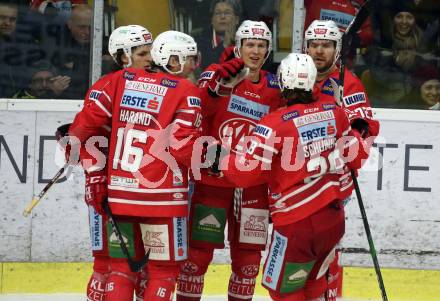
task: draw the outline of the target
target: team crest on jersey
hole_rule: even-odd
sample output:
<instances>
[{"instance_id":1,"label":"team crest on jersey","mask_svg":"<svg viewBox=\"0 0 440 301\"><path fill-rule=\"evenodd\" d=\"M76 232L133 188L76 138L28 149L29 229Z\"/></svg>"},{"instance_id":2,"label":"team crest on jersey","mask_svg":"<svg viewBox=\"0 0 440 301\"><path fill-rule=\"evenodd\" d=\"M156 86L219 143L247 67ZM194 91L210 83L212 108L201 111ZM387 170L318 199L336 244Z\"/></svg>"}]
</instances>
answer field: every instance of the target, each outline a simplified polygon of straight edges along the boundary
<instances>
[{"instance_id":1,"label":"team crest on jersey","mask_svg":"<svg viewBox=\"0 0 440 301\"><path fill-rule=\"evenodd\" d=\"M299 113L296 109L295 111L292 111L287 113L281 116L282 120L287 121L295 118L301 115Z\"/></svg>"},{"instance_id":2,"label":"team crest on jersey","mask_svg":"<svg viewBox=\"0 0 440 301\"><path fill-rule=\"evenodd\" d=\"M123 78L131 81L132 80L135 78L135 74L127 71L124 71L123 76Z\"/></svg>"},{"instance_id":3,"label":"team crest on jersey","mask_svg":"<svg viewBox=\"0 0 440 301\"><path fill-rule=\"evenodd\" d=\"M178 81L177 80L173 80L165 78L161 80L160 85L171 88L176 88L178 84Z\"/></svg>"},{"instance_id":4,"label":"team crest on jersey","mask_svg":"<svg viewBox=\"0 0 440 301\"><path fill-rule=\"evenodd\" d=\"M366 97L365 93L361 92L357 93L356 93L343 97L343 101L345 106L348 107L362 103L366 103Z\"/></svg>"},{"instance_id":5,"label":"team crest on jersey","mask_svg":"<svg viewBox=\"0 0 440 301\"><path fill-rule=\"evenodd\" d=\"M261 104L251 100L232 94L229 102L227 111L242 116L253 119L258 121L269 112L269 106Z\"/></svg>"},{"instance_id":6,"label":"team crest on jersey","mask_svg":"<svg viewBox=\"0 0 440 301\"><path fill-rule=\"evenodd\" d=\"M266 75L267 83L267 87L272 88L280 89L279 88L279 82L276 76L276 75L269 73Z\"/></svg>"},{"instance_id":7,"label":"team crest on jersey","mask_svg":"<svg viewBox=\"0 0 440 301\"><path fill-rule=\"evenodd\" d=\"M262 125L257 125L257 126L254 130L254 134L264 138L267 139L271 136L273 131L272 128L267 127Z\"/></svg>"},{"instance_id":8,"label":"team crest on jersey","mask_svg":"<svg viewBox=\"0 0 440 301\"><path fill-rule=\"evenodd\" d=\"M89 94L88 98L93 101L97 101L102 93L102 91L98 90L91 90Z\"/></svg>"},{"instance_id":9,"label":"team crest on jersey","mask_svg":"<svg viewBox=\"0 0 440 301\"><path fill-rule=\"evenodd\" d=\"M249 137L253 132L257 124L247 119L241 118L234 118L226 121L219 127L219 136L222 142L230 146L233 152L242 154L245 152L246 142L245 137Z\"/></svg>"},{"instance_id":10,"label":"team crest on jersey","mask_svg":"<svg viewBox=\"0 0 440 301\"><path fill-rule=\"evenodd\" d=\"M187 98L187 102L189 107L194 107L201 108L201 99L197 97L192 96L188 96Z\"/></svg>"}]
</instances>

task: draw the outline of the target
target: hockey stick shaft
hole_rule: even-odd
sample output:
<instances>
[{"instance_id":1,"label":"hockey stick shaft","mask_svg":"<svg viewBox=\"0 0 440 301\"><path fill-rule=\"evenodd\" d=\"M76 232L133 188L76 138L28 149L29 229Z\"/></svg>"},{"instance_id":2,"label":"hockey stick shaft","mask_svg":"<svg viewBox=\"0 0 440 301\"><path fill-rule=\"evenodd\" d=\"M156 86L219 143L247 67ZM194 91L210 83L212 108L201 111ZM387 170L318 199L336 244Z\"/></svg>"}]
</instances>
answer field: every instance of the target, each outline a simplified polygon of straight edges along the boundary
<instances>
[{"instance_id":1,"label":"hockey stick shaft","mask_svg":"<svg viewBox=\"0 0 440 301\"><path fill-rule=\"evenodd\" d=\"M26 217L30 214L33 209L40 201L45 195L49 190L57 181L63 174L68 165L67 162L55 175L37 196L33 198L30 204L25 208L23 212L23 216Z\"/></svg>"},{"instance_id":2,"label":"hockey stick shaft","mask_svg":"<svg viewBox=\"0 0 440 301\"><path fill-rule=\"evenodd\" d=\"M132 272L139 272L148 261L150 250L146 253L142 259L138 261L136 261L131 257L123 236L117 223L115 220L110 207L106 198L103 203L103 207L105 212L112 227L118 239L120 247L123 253L127 260L129 266Z\"/></svg>"},{"instance_id":3,"label":"hockey stick shaft","mask_svg":"<svg viewBox=\"0 0 440 301\"><path fill-rule=\"evenodd\" d=\"M359 186L355 172L352 169L351 176L352 176L356 194L363 222L369 245L370 251L372 258L375 270L382 296L382 300L386 301L388 300L380 267L379 262L377 257L377 253L375 248L368 220L362 198Z\"/></svg>"}]
</instances>

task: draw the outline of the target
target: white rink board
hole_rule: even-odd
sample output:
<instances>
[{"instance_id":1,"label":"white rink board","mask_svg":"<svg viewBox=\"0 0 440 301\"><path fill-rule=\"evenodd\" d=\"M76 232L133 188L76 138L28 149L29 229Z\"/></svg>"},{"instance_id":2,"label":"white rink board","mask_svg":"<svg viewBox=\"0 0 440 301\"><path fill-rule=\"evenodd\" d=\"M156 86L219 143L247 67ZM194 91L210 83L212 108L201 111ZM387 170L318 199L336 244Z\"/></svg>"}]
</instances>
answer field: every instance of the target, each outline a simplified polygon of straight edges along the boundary
<instances>
[{"instance_id":1,"label":"white rink board","mask_svg":"<svg viewBox=\"0 0 440 301\"><path fill-rule=\"evenodd\" d=\"M59 112L46 112L41 110L51 110L43 105L37 111L10 110L11 106L0 103L0 209L0 261L79 261L90 260L87 213L83 200L83 177L81 169L74 169L71 177L65 182L55 185L48 194L34 210L31 218L24 218L21 213L34 194L38 194L44 186L43 181L51 178L58 169L54 162L55 143L52 136L59 125L72 121L74 114L71 102L65 104L71 112L62 112L63 101L58 101L53 109ZM440 269L440 190L440 114L434 116L432 112L395 110L377 110L387 120L382 120L381 134L387 147L384 151L381 181L379 171L363 171L359 180L371 228L381 265L387 267L426 269ZM371 258L367 252L368 246L356 199L347 206L347 233L342 246L347 250L343 257L343 264L359 266L372 266ZM229 251L217 251L215 262L227 262ZM430 191L411 191L415 188L430 189ZM403 121L409 115L413 121ZM27 163L23 165L23 153Z\"/></svg>"}]
</instances>

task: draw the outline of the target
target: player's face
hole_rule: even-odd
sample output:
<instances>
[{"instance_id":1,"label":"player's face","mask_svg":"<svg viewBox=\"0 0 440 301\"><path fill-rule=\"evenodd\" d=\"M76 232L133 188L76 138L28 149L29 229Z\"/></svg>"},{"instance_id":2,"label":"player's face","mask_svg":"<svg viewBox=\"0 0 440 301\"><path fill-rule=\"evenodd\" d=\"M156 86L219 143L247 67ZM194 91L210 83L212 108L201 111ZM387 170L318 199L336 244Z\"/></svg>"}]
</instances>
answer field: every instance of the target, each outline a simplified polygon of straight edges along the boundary
<instances>
[{"instance_id":1,"label":"player's face","mask_svg":"<svg viewBox=\"0 0 440 301\"><path fill-rule=\"evenodd\" d=\"M336 50L334 41L326 40L312 40L308 42L307 53L311 56L314 62L318 72L323 72L329 69L333 64Z\"/></svg>"},{"instance_id":2,"label":"player's face","mask_svg":"<svg viewBox=\"0 0 440 301\"><path fill-rule=\"evenodd\" d=\"M199 61L197 56L188 56L184 65L183 70L179 76L186 78L198 67L198 61Z\"/></svg>"},{"instance_id":3,"label":"player's face","mask_svg":"<svg viewBox=\"0 0 440 301\"><path fill-rule=\"evenodd\" d=\"M429 80L422 84L421 89L420 87L421 96L425 103L426 103L431 106L437 104L435 103L440 102L440 81L437 79L431 79L433 80Z\"/></svg>"},{"instance_id":4,"label":"player's face","mask_svg":"<svg viewBox=\"0 0 440 301\"><path fill-rule=\"evenodd\" d=\"M414 17L411 13L407 12L400 12L394 16L394 24L396 32L400 35L403 36L407 36L415 24L415 19Z\"/></svg>"},{"instance_id":5,"label":"player's face","mask_svg":"<svg viewBox=\"0 0 440 301\"><path fill-rule=\"evenodd\" d=\"M130 67L136 68L143 69L152 67L151 66L152 59L151 56L151 45L143 45L138 47L137 47L132 50L132 54L131 58L132 62L132 66Z\"/></svg>"},{"instance_id":6,"label":"player's face","mask_svg":"<svg viewBox=\"0 0 440 301\"><path fill-rule=\"evenodd\" d=\"M241 57L244 62L245 66L249 68L252 71L259 71L263 65L265 60L268 49L268 41L260 39L244 39L240 48L240 53Z\"/></svg>"}]
</instances>

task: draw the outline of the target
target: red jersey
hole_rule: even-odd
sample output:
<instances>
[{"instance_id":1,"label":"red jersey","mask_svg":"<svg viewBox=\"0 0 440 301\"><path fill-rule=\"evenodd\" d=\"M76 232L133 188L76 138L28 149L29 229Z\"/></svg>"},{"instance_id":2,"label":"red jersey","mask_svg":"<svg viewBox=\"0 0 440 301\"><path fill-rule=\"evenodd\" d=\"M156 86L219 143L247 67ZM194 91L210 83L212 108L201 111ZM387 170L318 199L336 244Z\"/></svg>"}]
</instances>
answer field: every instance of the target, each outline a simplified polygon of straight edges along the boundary
<instances>
[{"instance_id":1,"label":"red jersey","mask_svg":"<svg viewBox=\"0 0 440 301\"><path fill-rule=\"evenodd\" d=\"M166 73L156 73L130 68L116 72L110 76L109 81L100 94L78 114L68 133L77 137L83 143L98 132L103 125L112 127L108 159L108 200L114 214L120 215L162 217L187 216L188 169L194 141L200 136L199 126L201 122L201 101L198 88L188 80Z\"/></svg>"},{"instance_id":2,"label":"red jersey","mask_svg":"<svg viewBox=\"0 0 440 301\"><path fill-rule=\"evenodd\" d=\"M379 122L373 118L371 106L364 87L360 79L347 69L345 69L343 106L346 110L350 121L357 118L361 118L368 122L369 126L369 136L377 136L379 133ZM330 79L331 78L337 83L339 83L339 69L337 69L331 73L323 80L318 83L319 88L318 95L314 94L321 100L331 102L335 102L334 93Z\"/></svg>"},{"instance_id":3,"label":"red jersey","mask_svg":"<svg viewBox=\"0 0 440 301\"><path fill-rule=\"evenodd\" d=\"M363 147L363 140L357 132L351 130L349 121L343 109L335 105L333 101L318 101L310 104L296 104L272 113L263 118L255 129L246 156L241 158L230 157L228 169L224 171L225 177L239 185L245 187L262 179L270 185L269 203L272 219L275 225L284 225L296 222L316 212L333 201L346 198L345 191L350 191L354 183L346 180L350 169L359 169L363 160L368 157L367 149ZM358 147L359 151L345 159L349 147ZM257 167L243 174L244 167L253 165Z\"/></svg>"},{"instance_id":4,"label":"red jersey","mask_svg":"<svg viewBox=\"0 0 440 301\"><path fill-rule=\"evenodd\" d=\"M365 2L362 0L357 1L349 0L306 0L305 3L306 12L305 29L315 20L331 20L335 22L342 31L344 31L353 19L360 7ZM359 34L362 46L369 46L373 39L373 35L370 18L368 18L361 28Z\"/></svg>"},{"instance_id":5,"label":"red jersey","mask_svg":"<svg viewBox=\"0 0 440 301\"><path fill-rule=\"evenodd\" d=\"M96 135L104 137L107 141L107 146L102 145L100 147L99 143L95 143L95 149L91 149L87 150L86 147L81 147L80 159L83 167L86 172L91 172L105 168L107 159L102 151L108 146L108 139L110 135L110 127L104 125ZM103 76L90 87L86 94L84 101L84 107L91 105L95 101L97 101L103 90L110 82L113 73L110 73Z\"/></svg>"},{"instance_id":6,"label":"red jersey","mask_svg":"<svg viewBox=\"0 0 440 301\"><path fill-rule=\"evenodd\" d=\"M281 96L278 81L275 75L262 70L260 72L260 79L258 83L254 83L246 78L233 89L231 96L221 97L213 97L208 92L207 82L214 74L217 65L213 64L207 70L201 74L199 84L204 101L203 114L203 134L207 136L211 136L231 148L232 152L240 154L244 153L246 149L246 140L251 134L261 118L271 112L277 109L285 103ZM206 169L201 169L201 183L214 186L231 187L236 187L225 179L209 176Z\"/></svg>"}]
</instances>

